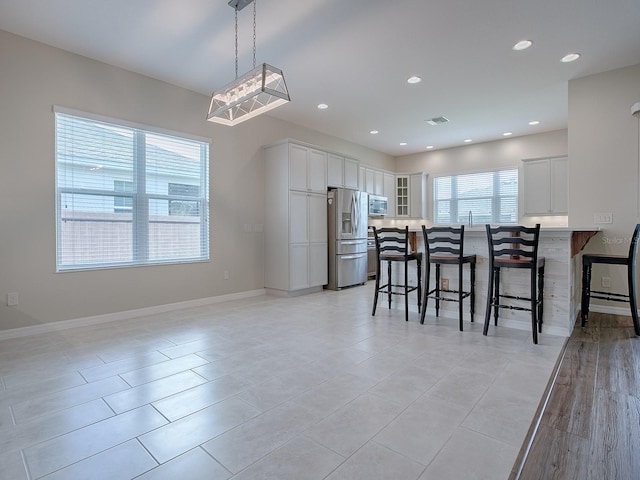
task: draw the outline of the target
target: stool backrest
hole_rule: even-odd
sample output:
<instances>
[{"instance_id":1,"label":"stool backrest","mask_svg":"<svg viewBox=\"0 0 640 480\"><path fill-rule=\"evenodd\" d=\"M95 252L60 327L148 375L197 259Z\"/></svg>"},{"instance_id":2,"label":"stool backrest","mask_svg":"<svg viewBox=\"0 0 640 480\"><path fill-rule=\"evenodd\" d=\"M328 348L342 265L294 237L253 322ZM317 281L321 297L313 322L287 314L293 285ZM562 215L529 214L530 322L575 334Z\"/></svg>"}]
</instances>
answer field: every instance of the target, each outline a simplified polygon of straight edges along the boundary
<instances>
[{"instance_id":1,"label":"stool backrest","mask_svg":"<svg viewBox=\"0 0 640 480\"><path fill-rule=\"evenodd\" d=\"M409 254L408 225L404 228L379 228L373 227L376 246L378 256L386 254L404 255L405 257Z\"/></svg>"},{"instance_id":2,"label":"stool backrest","mask_svg":"<svg viewBox=\"0 0 640 480\"><path fill-rule=\"evenodd\" d=\"M520 263L523 267L531 265L535 266L537 262L540 224L536 224L535 227L515 226L507 226L491 227L488 223L486 227L489 249L489 259L491 265L495 260L502 261L511 261L514 263Z\"/></svg>"},{"instance_id":3,"label":"stool backrest","mask_svg":"<svg viewBox=\"0 0 640 480\"><path fill-rule=\"evenodd\" d=\"M638 244L639 239L640 235L640 224L637 224L632 235L629 251L629 260L631 264L635 264Z\"/></svg>"},{"instance_id":4,"label":"stool backrest","mask_svg":"<svg viewBox=\"0 0 640 480\"><path fill-rule=\"evenodd\" d=\"M435 227L427 228L422 224L423 237L425 245L426 261L429 262L431 256L438 256L444 254L448 256L453 256L458 258L460 262L462 261L464 246L464 226L457 227Z\"/></svg>"}]
</instances>

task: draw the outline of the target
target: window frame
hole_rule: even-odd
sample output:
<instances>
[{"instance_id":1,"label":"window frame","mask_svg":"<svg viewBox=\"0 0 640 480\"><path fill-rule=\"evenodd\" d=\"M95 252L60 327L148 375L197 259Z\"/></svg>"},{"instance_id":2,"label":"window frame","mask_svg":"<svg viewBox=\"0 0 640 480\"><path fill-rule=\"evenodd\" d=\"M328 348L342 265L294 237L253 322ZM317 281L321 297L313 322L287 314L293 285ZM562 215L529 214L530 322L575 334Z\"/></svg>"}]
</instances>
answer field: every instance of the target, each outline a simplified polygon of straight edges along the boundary
<instances>
[{"instance_id":1,"label":"window frame","mask_svg":"<svg viewBox=\"0 0 640 480\"><path fill-rule=\"evenodd\" d=\"M129 267L139 267L168 264L200 263L210 261L210 225L209 220L210 200L209 183L211 140L212 139L81 111L64 107L54 106L54 148L55 180L56 262L56 273L89 270L96 270ZM59 164L58 145L58 114L77 118L84 121L95 121L126 129L132 130L135 153L132 159L133 191L116 189L116 182L122 180L114 178L111 183L113 190L60 186L58 175ZM84 194L97 197L114 197L111 212L120 213L131 212L131 260L95 261L70 264L62 262L62 228L63 216L62 199L64 194ZM200 195L196 197L148 192L146 188L146 168L151 159L146 156L145 142L147 134L173 137L178 141L193 142L200 145L199 185ZM149 258L149 249L151 242L148 235L150 225L155 222L151 219L150 204L153 200L167 201L167 209L170 201L186 201L198 203L198 216L199 233L199 255L190 257ZM130 198L132 206L130 210L117 206L115 200L118 197Z\"/></svg>"},{"instance_id":2,"label":"window frame","mask_svg":"<svg viewBox=\"0 0 640 480\"><path fill-rule=\"evenodd\" d=\"M474 218L471 223L483 223L513 225L518 223L519 219L519 197L520 175L518 166L508 166L506 167L496 168L487 170L467 171L450 174L446 174L438 175L433 178L433 221L434 225L456 225L470 223L464 220L460 221L459 202L464 201L490 199L491 207L491 222L479 221L476 212L473 213ZM493 179L492 196L463 197L459 197L456 188L458 179L463 176L481 175L492 174ZM517 184L514 195L500 195L495 193L500 191L500 174L504 172L515 173ZM500 212L501 204L503 199L511 199L515 200L515 219L509 223L500 219ZM438 181L445 178L451 178L451 194L448 198L438 199ZM438 207L439 202L450 202L449 221L445 223L439 222Z\"/></svg>"}]
</instances>

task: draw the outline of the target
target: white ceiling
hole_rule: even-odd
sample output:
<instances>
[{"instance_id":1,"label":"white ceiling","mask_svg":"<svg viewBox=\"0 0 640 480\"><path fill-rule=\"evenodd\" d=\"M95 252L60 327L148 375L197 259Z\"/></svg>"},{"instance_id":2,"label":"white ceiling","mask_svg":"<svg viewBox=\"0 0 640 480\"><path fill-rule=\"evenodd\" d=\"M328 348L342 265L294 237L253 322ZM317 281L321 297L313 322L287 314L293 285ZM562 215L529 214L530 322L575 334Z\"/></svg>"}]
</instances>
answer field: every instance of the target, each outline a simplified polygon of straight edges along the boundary
<instances>
[{"instance_id":1,"label":"white ceiling","mask_svg":"<svg viewBox=\"0 0 640 480\"><path fill-rule=\"evenodd\" d=\"M480 142L503 138L503 132L512 131L514 136L567 128L567 82L571 79L640 63L640 0L257 0L257 63L266 62L282 69L293 101L268 114L396 156L423 151L428 144L440 148L462 145L465 138ZM223 0L0 0L0 29L156 78L208 95L234 79L234 10ZM239 12L239 74L252 69L252 5ZM518 53L510 48L522 38L534 41L530 49ZM451 121L438 127L429 126L425 120L443 114ZM574 51L582 55L578 61L564 65L559 58ZM409 86L405 80L412 75L421 75L423 82ZM321 102L330 106L322 112L315 107ZM527 125L530 120L540 120L539 126ZM373 128L381 133L371 136ZM203 119L208 105L203 105Z\"/></svg>"}]
</instances>

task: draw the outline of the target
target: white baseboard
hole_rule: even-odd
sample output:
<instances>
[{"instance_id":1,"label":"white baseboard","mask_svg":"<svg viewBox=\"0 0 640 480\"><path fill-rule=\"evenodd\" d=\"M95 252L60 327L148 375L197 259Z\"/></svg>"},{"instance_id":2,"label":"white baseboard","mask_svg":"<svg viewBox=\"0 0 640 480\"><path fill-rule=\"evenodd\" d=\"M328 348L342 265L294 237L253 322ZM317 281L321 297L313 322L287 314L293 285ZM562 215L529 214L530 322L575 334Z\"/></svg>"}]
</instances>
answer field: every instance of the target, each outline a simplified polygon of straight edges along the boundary
<instances>
[{"instance_id":1,"label":"white baseboard","mask_svg":"<svg viewBox=\"0 0 640 480\"><path fill-rule=\"evenodd\" d=\"M620 307L615 306L595 304L591 303L589 307L589 311L599 313L612 314L624 316L631 316L631 311L629 305L627 305L624 307L620 306Z\"/></svg>"},{"instance_id":2,"label":"white baseboard","mask_svg":"<svg viewBox=\"0 0 640 480\"><path fill-rule=\"evenodd\" d=\"M228 301L236 300L260 296L267 294L265 289L254 290L212 297L198 299L131 310L61 321L32 326L22 327L0 331L0 340L22 337L38 334L47 333L78 327L98 324L121 320L129 319L184 309L220 303Z\"/></svg>"}]
</instances>

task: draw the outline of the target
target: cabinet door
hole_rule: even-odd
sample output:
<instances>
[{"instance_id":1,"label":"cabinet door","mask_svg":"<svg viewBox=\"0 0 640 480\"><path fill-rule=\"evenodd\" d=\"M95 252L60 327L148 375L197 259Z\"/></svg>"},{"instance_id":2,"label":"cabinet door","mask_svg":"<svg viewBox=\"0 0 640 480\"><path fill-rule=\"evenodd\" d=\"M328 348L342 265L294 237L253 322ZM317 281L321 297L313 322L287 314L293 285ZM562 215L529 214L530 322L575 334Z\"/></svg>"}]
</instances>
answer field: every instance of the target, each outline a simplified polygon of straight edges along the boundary
<instances>
[{"instance_id":1,"label":"cabinet door","mask_svg":"<svg viewBox=\"0 0 640 480\"><path fill-rule=\"evenodd\" d=\"M426 174L422 173L419 173L410 175L410 216L414 218L427 218L426 178Z\"/></svg>"},{"instance_id":2,"label":"cabinet door","mask_svg":"<svg viewBox=\"0 0 640 480\"><path fill-rule=\"evenodd\" d=\"M374 194L375 194L375 171L371 169L366 169L365 188L367 193Z\"/></svg>"},{"instance_id":3,"label":"cabinet door","mask_svg":"<svg viewBox=\"0 0 640 480\"><path fill-rule=\"evenodd\" d=\"M309 244L309 260L308 273L309 277L308 282L310 287L324 285L328 283L328 246L326 242L324 243L313 243Z\"/></svg>"},{"instance_id":4,"label":"cabinet door","mask_svg":"<svg viewBox=\"0 0 640 480\"><path fill-rule=\"evenodd\" d=\"M328 186L339 187L344 187L344 158L333 154L328 154L327 161L327 176L328 180L327 182Z\"/></svg>"},{"instance_id":5,"label":"cabinet door","mask_svg":"<svg viewBox=\"0 0 640 480\"><path fill-rule=\"evenodd\" d=\"M348 158L344 158L344 187L349 188L358 189L359 162L357 160Z\"/></svg>"},{"instance_id":6,"label":"cabinet door","mask_svg":"<svg viewBox=\"0 0 640 480\"><path fill-rule=\"evenodd\" d=\"M360 191L362 191L366 192L366 168L364 167L359 167L358 180L358 187Z\"/></svg>"},{"instance_id":7,"label":"cabinet door","mask_svg":"<svg viewBox=\"0 0 640 480\"><path fill-rule=\"evenodd\" d=\"M309 286L309 248L308 244L291 244L289 249L290 259L290 284L289 286L290 290L296 290L310 287Z\"/></svg>"},{"instance_id":8,"label":"cabinet door","mask_svg":"<svg viewBox=\"0 0 640 480\"><path fill-rule=\"evenodd\" d=\"M552 159L550 164L551 176L551 209L553 213L560 214L568 212L568 158L559 158L557 159Z\"/></svg>"},{"instance_id":9,"label":"cabinet door","mask_svg":"<svg viewBox=\"0 0 640 480\"><path fill-rule=\"evenodd\" d=\"M307 243L309 239L308 193L295 191L289 191L289 243ZM326 217L326 208L325 210L325 219Z\"/></svg>"},{"instance_id":10,"label":"cabinet door","mask_svg":"<svg viewBox=\"0 0 640 480\"><path fill-rule=\"evenodd\" d=\"M307 196L308 208L308 242L327 242L327 199L326 194L310 194Z\"/></svg>"},{"instance_id":11,"label":"cabinet door","mask_svg":"<svg viewBox=\"0 0 640 480\"><path fill-rule=\"evenodd\" d=\"M384 176L383 172L379 171L374 171L374 194L382 196L384 193Z\"/></svg>"},{"instance_id":12,"label":"cabinet door","mask_svg":"<svg viewBox=\"0 0 640 480\"><path fill-rule=\"evenodd\" d=\"M308 190L322 193L326 193L327 187L327 153L320 150L310 149L309 154L309 162L307 182Z\"/></svg>"},{"instance_id":13,"label":"cabinet door","mask_svg":"<svg viewBox=\"0 0 640 480\"><path fill-rule=\"evenodd\" d=\"M388 216L392 217L396 215L395 208L395 176L392 174L384 173L384 185L383 194L388 200Z\"/></svg>"},{"instance_id":14,"label":"cabinet door","mask_svg":"<svg viewBox=\"0 0 640 480\"><path fill-rule=\"evenodd\" d=\"M548 159L528 161L524 162L523 170L524 178L524 215L540 214L544 215L549 214L551 209L550 200L550 164Z\"/></svg>"},{"instance_id":15,"label":"cabinet door","mask_svg":"<svg viewBox=\"0 0 640 480\"><path fill-rule=\"evenodd\" d=\"M396 216L400 217L409 215L409 176L396 176Z\"/></svg>"},{"instance_id":16,"label":"cabinet door","mask_svg":"<svg viewBox=\"0 0 640 480\"><path fill-rule=\"evenodd\" d=\"M294 144L289 144L289 182L290 189L303 191L307 191L308 161L309 148Z\"/></svg>"}]
</instances>

